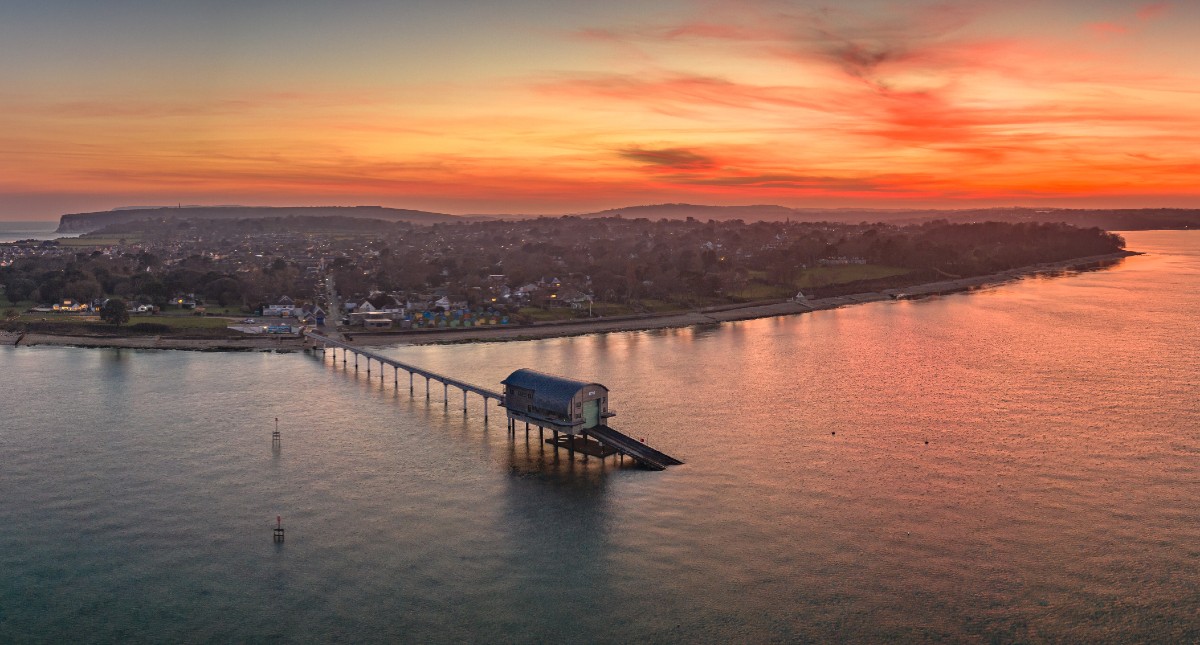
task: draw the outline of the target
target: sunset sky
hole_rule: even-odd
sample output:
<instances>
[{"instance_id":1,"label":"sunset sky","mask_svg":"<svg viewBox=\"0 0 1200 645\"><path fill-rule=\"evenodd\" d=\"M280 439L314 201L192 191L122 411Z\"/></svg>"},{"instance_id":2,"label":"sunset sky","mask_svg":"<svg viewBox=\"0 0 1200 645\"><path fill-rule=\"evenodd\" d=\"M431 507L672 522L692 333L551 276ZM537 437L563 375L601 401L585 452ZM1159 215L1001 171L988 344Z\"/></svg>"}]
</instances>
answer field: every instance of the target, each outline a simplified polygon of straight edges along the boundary
<instances>
[{"instance_id":1,"label":"sunset sky","mask_svg":"<svg viewBox=\"0 0 1200 645\"><path fill-rule=\"evenodd\" d=\"M1200 3L1101 0L801 1L570 1L556 0L388 2L4 0L0 19L0 219L46 219L68 212L132 205L201 204L294 205L376 204L457 213L564 213L646 203L779 204L791 206L950 207L1006 205L1200 207Z\"/></svg>"}]
</instances>

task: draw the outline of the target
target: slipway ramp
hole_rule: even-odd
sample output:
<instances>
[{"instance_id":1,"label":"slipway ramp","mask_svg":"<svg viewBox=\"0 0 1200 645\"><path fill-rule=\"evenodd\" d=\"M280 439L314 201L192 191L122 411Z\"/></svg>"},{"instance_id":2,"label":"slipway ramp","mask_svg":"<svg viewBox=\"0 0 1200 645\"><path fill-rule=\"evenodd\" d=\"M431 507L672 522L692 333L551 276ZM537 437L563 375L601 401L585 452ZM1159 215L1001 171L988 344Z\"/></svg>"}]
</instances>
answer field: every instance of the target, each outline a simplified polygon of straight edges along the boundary
<instances>
[{"instance_id":1,"label":"slipway ramp","mask_svg":"<svg viewBox=\"0 0 1200 645\"><path fill-rule=\"evenodd\" d=\"M653 470L665 470L666 466L683 464L683 462L653 448L606 425L600 425L587 429L587 435L634 458L644 466Z\"/></svg>"}]
</instances>

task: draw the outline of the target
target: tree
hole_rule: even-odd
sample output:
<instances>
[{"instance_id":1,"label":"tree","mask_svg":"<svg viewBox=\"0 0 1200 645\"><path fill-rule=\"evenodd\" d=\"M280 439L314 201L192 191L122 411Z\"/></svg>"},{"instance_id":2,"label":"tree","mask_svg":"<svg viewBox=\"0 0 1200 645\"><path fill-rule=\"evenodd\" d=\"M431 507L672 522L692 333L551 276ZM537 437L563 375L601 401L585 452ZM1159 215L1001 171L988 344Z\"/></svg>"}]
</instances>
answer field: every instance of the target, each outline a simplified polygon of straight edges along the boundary
<instances>
[{"instance_id":1,"label":"tree","mask_svg":"<svg viewBox=\"0 0 1200 645\"><path fill-rule=\"evenodd\" d=\"M101 295L102 287L95 279L79 279L65 284L64 291L71 297L79 301L87 303Z\"/></svg>"},{"instance_id":2,"label":"tree","mask_svg":"<svg viewBox=\"0 0 1200 645\"><path fill-rule=\"evenodd\" d=\"M35 281L25 278L17 278L9 281L6 290L6 294L10 302L17 303L30 298L34 291L38 290L38 285Z\"/></svg>"},{"instance_id":3,"label":"tree","mask_svg":"<svg viewBox=\"0 0 1200 645\"><path fill-rule=\"evenodd\" d=\"M129 321L129 315L126 304L122 299L110 298L103 306L100 311L100 318L104 321L118 326L121 324Z\"/></svg>"}]
</instances>

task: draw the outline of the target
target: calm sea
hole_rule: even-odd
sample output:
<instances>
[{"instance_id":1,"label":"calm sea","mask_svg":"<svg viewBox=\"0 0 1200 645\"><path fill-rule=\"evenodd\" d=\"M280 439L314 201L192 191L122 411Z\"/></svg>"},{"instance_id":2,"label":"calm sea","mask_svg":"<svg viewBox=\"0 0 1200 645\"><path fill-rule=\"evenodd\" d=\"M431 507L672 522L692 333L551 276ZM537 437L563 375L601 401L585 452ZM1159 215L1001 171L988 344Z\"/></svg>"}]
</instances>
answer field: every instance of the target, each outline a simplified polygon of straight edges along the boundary
<instances>
[{"instance_id":1,"label":"calm sea","mask_svg":"<svg viewBox=\"0 0 1200 645\"><path fill-rule=\"evenodd\" d=\"M58 226L58 221L0 221L0 243L31 239L39 240L54 239L61 237L74 237L71 235L59 235L54 233Z\"/></svg>"},{"instance_id":2,"label":"calm sea","mask_svg":"<svg viewBox=\"0 0 1200 645\"><path fill-rule=\"evenodd\" d=\"M612 388L613 425L688 463L661 473L559 456L521 431L513 442L497 415L485 426L474 398L464 419L459 395L410 398L407 388L307 355L0 347L0 642L979 642L1197 642L1200 629L1200 232L1129 233L1130 248L1150 252L1107 270L1026 280L969 294L706 327L512 343L387 349L388 354L488 386L522 365L597 380ZM277 514L288 532L283 546L271 542ZM283 447L271 449L273 418L279 417Z\"/></svg>"}]
</instances>

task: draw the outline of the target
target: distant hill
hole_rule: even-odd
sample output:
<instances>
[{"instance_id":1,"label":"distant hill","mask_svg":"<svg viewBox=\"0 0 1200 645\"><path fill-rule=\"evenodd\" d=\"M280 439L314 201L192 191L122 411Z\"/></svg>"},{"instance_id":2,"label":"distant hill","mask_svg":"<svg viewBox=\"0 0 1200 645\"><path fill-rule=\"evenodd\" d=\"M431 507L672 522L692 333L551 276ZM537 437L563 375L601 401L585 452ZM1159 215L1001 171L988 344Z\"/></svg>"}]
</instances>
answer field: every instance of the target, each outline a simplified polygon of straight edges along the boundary
<instances>
[{"instance_id":1,"label":"distant hill","mask_svg":"<svg viewBox=\"0 0 1200 645\"><path fill-rule=\"evenodd\" d=\"M1062 222L1083 227L1097 227L1108 230L1135 230L1200 228L1200 209L1043 209L1018 207L944 210L932 209L868 209L850 208L828 209L792 208L775 205L715 206L684 204L660 204L618 208L578 215L586 218L613 217L657 219L686 219L726 221L738 219L746 221L786 221L808 222L823 221L844 223L877 222L907 224L942 219L957 223L990 221L1005 222Z\"/></svg>"},{"instance_id":2,"label":"distant hill","mask_svg":"<svg viewBox=\"0 0 1200 645\"><path fill-rule=\"evenodd\" d=\"M583 217L615 217L657 219L684 219L691 217L700 221L714 220L719 221L743 220L747 222L762 221L797 221L810 222L823 221L845 223L874 222L888 222L901 223L925 221L932 219L947 218L957 219L959 211L916 210L906 209L830 208L795 208L773 205L717 206L686 204L660 204L617 208L579 215Z\"/></svg>"},{"instance_id":3,"label":"distant hill","mask_svg":"<svg viewBox=\"0 0 1200 645\"><path fill-rule=\"evenodd\" d=\"M460 217L448 214L373 206L335 207L292 207L188 206L186 207L130 208L108 211L67 214L62 216L56 232L74 234L91 232L113 224L123 224L148 219L242 219L275 218L291 216L308 217L344 217L424 224L464 221Z\"/></svg>"},{"instance_id":4,"label":"distant hill","mask_svg":"<svg viewBox=\"0 0 1200 645\"><path fill-rule=\"evenodd\" d=\"M587 218L613 217L681 220L691 217L700 221L773 221L858 223L862 222L906 224L942 219L957 223L989 221L1008 222L1062 222L1083 227L1097 227L1108 230L1131 230L1200 228L1200 209L1045 209L1010 207L1004 208L942 210L933 209L795 208L773 205L719 206L684 204L659 204L632 206L574 215ZM459 216L433 212L375 206L324 207L183 206L172 207L123 208L110 211L68 214L61 217L57 232L67 234L87 233L115 224L123 224L149 219L251 219L297 217L308 218L351 218L427 224L503 219L526 219L537 216L512 214Z\"/></svg>"},{"instance_id":5,"label":"distant hill","mask_svg":"<svg viewBox=\"0 0 1200 645\"><path fill-rule=\"evenodd\" d=\"M774 205L716 206L672 203L668 204L646 205L617 208L591 213L582 214L581 217L621 217L633 219L644 218L652 220L665 219L684 219L691 217L703 221L711 220L724 221L739 219L747 221L782 221L796 218L798 209Z\"/></svg>"}]
</instances>

